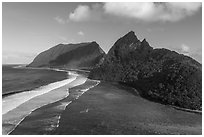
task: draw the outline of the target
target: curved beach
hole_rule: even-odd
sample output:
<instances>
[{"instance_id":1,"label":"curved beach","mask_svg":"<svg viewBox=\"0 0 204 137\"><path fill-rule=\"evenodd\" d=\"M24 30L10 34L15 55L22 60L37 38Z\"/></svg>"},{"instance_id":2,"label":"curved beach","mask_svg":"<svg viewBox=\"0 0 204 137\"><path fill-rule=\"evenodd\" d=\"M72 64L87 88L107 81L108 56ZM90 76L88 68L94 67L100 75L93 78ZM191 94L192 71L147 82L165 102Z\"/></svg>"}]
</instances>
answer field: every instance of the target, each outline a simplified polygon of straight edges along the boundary
<instances>
[{"instance_id":1,"label":"curved beach","mask_svg":"<svg viewBox=\"0 0 204 137\"><path fill-rule=\"evenodd\" d=\"M85 83L73 87L69 89L69 96L63 99L53 103L51 103L35 110L22 121L10 134L17 135L38 135L42 134L61 135L113 135L129 134L135 135L140 134L173 134L171 135L180 134L188 134L192 135L197 134L202 134L202 115L194 113L177 110L172 107L149 101L141 97L137 93L137 91L127 87L122 86L116 83L100 82L87 79ZM76 80L72 82L78 82ZM87 91L84 95L84 91Z\"/></svg>"},{"instance_id":2,"label":"curved beach","mask_svg":"<svg viewBox=\"0 0 204 137\"><path fill-rule=\"evenodd\" d=\"M19 93L3 98L2 103L2 134L8 134L14 130L23 120L24 118L30 114L35 110L43 106L57 101L69 96L69 88L71 88L78 85L83 84L87 79L86 77L80 76L76 73L69 71L69 77L68 79L52 83L48 85L30 91Z\"/></svg>"}]
</instances>

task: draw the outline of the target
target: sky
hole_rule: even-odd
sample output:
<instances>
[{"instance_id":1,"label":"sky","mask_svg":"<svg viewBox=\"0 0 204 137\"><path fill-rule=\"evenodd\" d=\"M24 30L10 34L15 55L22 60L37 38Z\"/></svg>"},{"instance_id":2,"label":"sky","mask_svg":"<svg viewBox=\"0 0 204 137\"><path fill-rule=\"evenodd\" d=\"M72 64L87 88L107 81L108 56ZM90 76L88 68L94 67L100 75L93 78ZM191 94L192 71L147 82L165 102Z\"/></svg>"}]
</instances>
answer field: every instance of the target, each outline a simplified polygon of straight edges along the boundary
<instances>
[{"instance_id":1,"label":"sky","mask_svg":"<svg viewBox=\"0 0 204 137\"><path fill-rule=\"evenodd\" d=\"M160 3L146 2L142 3L137 2L133 3L71 3L67 2L53 3L49 2L41 3L10 3L3 2L2 7L2 64L28 64L41 52L61 43L75 43L96 41L106 53L118 39L130 31L134 31L137 36L141 41L145 38L153 48L166 48L190 56L201 63L202 61L202 3Z\"/></svg>"}]
</instances>

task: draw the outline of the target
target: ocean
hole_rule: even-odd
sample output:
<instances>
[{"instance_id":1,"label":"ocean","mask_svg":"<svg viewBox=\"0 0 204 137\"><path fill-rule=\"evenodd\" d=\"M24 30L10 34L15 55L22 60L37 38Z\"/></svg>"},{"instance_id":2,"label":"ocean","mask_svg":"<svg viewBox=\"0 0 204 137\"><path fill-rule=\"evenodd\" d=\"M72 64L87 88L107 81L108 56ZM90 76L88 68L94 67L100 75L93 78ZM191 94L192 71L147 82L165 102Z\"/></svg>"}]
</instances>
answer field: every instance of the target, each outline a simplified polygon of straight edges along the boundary
<instances>
[{"instance_id":1,"label":"ocean","mask_svg":"<svg viewBox=\"0 0 204 137\"><path fill-rule=\"evenodd\" d=\"M24 67L19 67L19 65L3 65L2 68L2 95L4 98L7 94L8 95L25 91L29 91L31 90L54 82L63 80L68 78L67 72L50 70L42 69L31 69Z\"/></svg>"}]
</instances>

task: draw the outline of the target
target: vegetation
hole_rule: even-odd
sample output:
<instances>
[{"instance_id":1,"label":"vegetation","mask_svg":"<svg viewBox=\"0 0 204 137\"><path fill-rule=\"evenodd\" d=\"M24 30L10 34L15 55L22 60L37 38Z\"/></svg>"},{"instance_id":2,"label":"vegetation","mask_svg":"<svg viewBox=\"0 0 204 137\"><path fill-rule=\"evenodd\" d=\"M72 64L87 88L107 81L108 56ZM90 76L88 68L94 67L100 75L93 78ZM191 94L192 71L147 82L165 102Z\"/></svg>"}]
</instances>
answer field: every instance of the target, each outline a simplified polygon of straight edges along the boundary
<instances>
[{"instance_id":1,"label":"vegetation","mask_svg":"<svg viewBox=\"0 0 204 137\"><path fill-rule=\"evenodd\" d=\"M141 96L159 102L166 104L173 105L185 108L200 110L202 109L202 68L201 64L191 58L166 49L153 49L144 39L141 43L135 35L134 32L131 32L126 35L118 40L110 50L106 56L102 64L91 71L89 77L93 79L97 79L109 81L117 81L134 87L140 91Z\"/></svg>"},{"instance_id":2,"label":"vegetation","mask_svg":"<svg viewBox=\"0 0 204 137\"><path fill-rule=\"evenodd\" d=\"M101 59L104 55L105 53L95 41L91 42L82 43L74 44L60 44L49 49L43 52L42 52L37 56L35 58L32 63L29 64L28 67L47 67L54 68L52 67L69 69L84 68L91 68L95 66L99 63Z\"/></svg>"},{"instance_id":3,"label":"vegetation","mask_svg":"<svg viewBox=\"0 0 204 137\"><path fill-rule=\"evenodd\" d=\"M96 65L100 60L104 54L100 53L99 48L100 48L98 44L96 42L92 42L86 46L79 47L75 49L68 52L62 54L58 56L55 60L52 60L48 63L52 66L62 66L71 63L78 66L79 67L92 67Z\"/></svg>"}]
</instances>

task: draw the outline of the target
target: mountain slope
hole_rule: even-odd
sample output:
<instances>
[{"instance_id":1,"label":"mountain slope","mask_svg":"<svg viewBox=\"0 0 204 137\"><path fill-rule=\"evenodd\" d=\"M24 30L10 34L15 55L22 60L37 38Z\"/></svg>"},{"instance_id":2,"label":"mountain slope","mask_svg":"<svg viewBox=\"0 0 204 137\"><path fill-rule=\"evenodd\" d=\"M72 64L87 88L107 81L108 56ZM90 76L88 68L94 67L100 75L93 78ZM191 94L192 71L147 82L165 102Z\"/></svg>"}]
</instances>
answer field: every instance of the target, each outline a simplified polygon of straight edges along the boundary
<instances>
[{"instance_id":1,"label":"mountain slope","mask_svg":"<svg viewBox=\"0 0 204 137\"><path fill-rule=\"evenodd\" d=\"M167 49L153 49L145 39L142 42L138 40L133 31L132 31L127 34L118 40L116 42L105 57L103 63L98 67L93 69L90 74L88 78L110 81L116 81L124 83L134 87L139 90L141 95L146 98L166 104L173 105L181 107L193 109L197 109L201 110L202 104L202 67L200 63L191 58Z\"/></svg>"},{"instance_id":2,"label":"mountain slope","mask_svg":"<svg viewBox=\"0 0 204 137\"><path fill-rule=\"evenodd\" d=\"M34 59L32 63L27 66L32 67L58 67L73 68L71 69L78 68L91 68L98 64L101 59L104 55L105 54L104 52L96 42L87 42L89 43L70 44L60 44L45 51L41 53Z\"/></svg>"}]
</instances>

